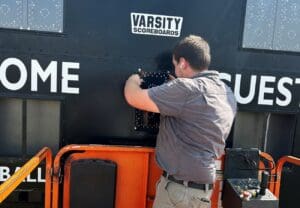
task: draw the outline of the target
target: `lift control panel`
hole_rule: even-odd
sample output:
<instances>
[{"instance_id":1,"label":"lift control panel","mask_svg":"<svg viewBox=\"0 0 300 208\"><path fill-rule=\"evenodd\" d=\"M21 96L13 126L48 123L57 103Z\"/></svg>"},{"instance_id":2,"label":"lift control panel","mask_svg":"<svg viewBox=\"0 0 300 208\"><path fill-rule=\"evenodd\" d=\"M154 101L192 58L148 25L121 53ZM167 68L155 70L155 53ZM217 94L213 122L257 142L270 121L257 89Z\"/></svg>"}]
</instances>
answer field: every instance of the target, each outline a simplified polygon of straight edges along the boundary
<instances>
[{"instance_id":1,"label":"lift control panel","mask_svg":"<svg viewBox=\"0 0 300 208\"><path fill-rule=\"evenodd\" d=\"M265 189L264 193L261 192L260 182L256 179L246 178L248 179L242 179L227 179L225 182L223 192L224 193L223 198L223 207L226 208L254 208L252 207L259 208L279 208L279 200L271 193L269 189Z\"/></svg>"},{"instance_id":2,"label":"lift control panel","mask_svg":"<svg viewBox=\"0 0 300 208\"><path fill-rule=\"evenodd\" d=\"M226 149L225 161L224 174L224 183L222 199L222 204L224 208L279 208L279 201L268 188L269 173L267 170L263 171L259 169L259 150L256 148L247 149L239 148ZM258 177L261 171L262 171L261 176L262 177Z\"/></svg>"}]
</instances>

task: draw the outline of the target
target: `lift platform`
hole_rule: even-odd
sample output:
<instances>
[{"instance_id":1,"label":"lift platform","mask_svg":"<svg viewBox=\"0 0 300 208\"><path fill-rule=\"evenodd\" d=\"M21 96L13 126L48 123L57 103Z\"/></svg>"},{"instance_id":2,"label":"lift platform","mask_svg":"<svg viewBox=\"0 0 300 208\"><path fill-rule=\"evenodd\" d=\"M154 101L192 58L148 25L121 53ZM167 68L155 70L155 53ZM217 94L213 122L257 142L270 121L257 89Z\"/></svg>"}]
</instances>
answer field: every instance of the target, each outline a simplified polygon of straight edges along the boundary
<instances>
[{"instance_id":1,"label":"lift platform","mask_svg":"<svg viewBox=\"0 0 300 208\"><path fill-rule=\"evenodd\" d=\"M151 208L155 194L155 185L162 172L155 163L154 148L119 146L91 145L70 145L61 149L55 157L53 163L51 150L46 146L5 182L0 187L0 202L3 202L10 193L44 160L46 168L45 197L45 208L72 208L81 207L126 208L130 207L135 208ZM279 159L276 166L271 156L265 152L260 152L259 170L268 170L270 176L267 181L267 192L279 199L280 195L281 174L284 164L289 163L300 166L300 159L292 156L285 156ZM224 164L226 161L223 156L217 160L218 167L217 170L217 179L215 183L212 198L212 208L216 208L221 207L222 202L222 188ZM241 200L250 201L245 199L241 195ZM227 197L224 193L223 197Z\"/></svg>"}]
</instances>

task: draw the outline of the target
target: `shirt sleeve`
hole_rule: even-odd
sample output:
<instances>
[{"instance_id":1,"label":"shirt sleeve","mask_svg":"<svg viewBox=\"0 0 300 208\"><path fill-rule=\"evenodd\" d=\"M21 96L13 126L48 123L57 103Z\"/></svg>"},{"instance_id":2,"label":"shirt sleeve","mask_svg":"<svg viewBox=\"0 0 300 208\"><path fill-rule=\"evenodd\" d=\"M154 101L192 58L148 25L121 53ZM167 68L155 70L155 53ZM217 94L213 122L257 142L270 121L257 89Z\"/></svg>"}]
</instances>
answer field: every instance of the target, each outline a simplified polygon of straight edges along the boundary
<instances>
[{"instance_id":1,"label":"shirt sleeve","mask_svg":"<svg viewBox=\"0 0 300 208\"><path fill-rule=\"evenodd\" d=\"M176 79L162 85L151 88L148 91L149 96L152 100L157 106L160 112L160 114L167 116L176 116L180 114L184 105L186 101L187 94L183 82L178 79Z\"/></svg>"}]
</instances>

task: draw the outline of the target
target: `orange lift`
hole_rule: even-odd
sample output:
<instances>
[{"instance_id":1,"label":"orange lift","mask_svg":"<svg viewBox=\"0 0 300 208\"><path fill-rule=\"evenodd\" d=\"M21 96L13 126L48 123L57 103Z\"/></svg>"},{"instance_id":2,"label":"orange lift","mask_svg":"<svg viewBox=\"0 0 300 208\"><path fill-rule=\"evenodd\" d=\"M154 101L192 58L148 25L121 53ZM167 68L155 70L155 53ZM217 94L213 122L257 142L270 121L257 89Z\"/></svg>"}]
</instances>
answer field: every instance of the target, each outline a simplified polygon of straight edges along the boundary
<instances>
[{"instance_id":1,"label":"orange lift","mask_svg":"<svg viewBox=\"0 0 300 208\"><path fill-rule=\"evenodd\" d=\"M151 208L155 194L155 185L162 172L155 163L154 152L154 148L139 147L117 146L93 145L70 145L61 149L56 156L52 166L52 154L50 148L44 148L31 159L21 168L5 182L0 187L0 203L44 160L46 160L46 168L45 201L45 208L70 208L70 178L71 172L70 165L74 160L81 159L101 159L114 161L117 165L115 205L116 208ZM260 166L261 170L267 165L270 169L269 190L279 198L282 167L287 163L295 164L300 166L300 159L292 156L285 156L280 159L275 167L273 167L275 163L269 154L261 152L260 156L268 161L266 165L261 159ZM222 183L222 172L224 164L224 156L218 160L219 166L217 172L217 177L212 196L212 208L219 207Z\"/></svg>"}]
</instances>

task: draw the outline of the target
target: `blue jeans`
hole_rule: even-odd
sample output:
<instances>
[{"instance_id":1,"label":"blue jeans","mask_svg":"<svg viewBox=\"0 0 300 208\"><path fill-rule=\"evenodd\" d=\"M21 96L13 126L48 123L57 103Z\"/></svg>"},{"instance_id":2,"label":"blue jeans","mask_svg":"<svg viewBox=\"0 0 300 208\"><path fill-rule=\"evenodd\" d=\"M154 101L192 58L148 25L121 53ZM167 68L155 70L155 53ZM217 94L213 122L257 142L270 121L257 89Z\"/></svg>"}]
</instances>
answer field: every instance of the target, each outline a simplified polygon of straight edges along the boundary
<instances>
[{"instance_id":1,"label":"blue jeans","mask_svg":"<svg viewBox=\"0 0 300 208\"><path fill-rule=\"evenodd\" d=\"M210 208L210 199L212 190L206 191L198 189L191 188L174 182L167 179L162 176L161 177L157 184L156 191L156 196L154 201L153 208Z\"/></svg>"}]
</instances>

